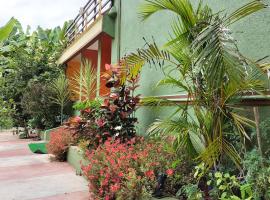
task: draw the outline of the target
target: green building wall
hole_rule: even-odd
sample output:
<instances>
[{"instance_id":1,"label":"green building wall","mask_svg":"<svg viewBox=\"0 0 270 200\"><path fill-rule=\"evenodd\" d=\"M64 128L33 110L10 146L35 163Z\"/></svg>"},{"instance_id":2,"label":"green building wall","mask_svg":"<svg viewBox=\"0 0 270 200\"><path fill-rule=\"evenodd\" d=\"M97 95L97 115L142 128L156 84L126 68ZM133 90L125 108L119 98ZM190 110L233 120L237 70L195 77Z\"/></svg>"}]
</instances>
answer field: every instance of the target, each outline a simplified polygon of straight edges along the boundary
<instances>
[{"instance_id":1,"label":"green building wall","mask_svg":"<svg viewBox=\"0 0 270 200\"><path fill-rule=\"evenodd\" d=\"M144 37L149 42L155 41L159 45L166 43L170 32L170 25L174 15L169 12L161 12L151 16L148 20L142 21L139 17L138 7L145 1L143 0L115 0L115 4L118 14L116 19L115 38L113 41L112 56L112 63L116 63L118 59L131 52L137 51L136 49L144 47L145 43ZM241 52L245 55L255 60L260 59L270 54L270 7L264 10L252 15L241 21L231 27L234 37L237 41ZM170 95L178 93L174 88L156 88L155 85L163 76L163 75L160 69L153 66L145 66L142 70L140 82L140 87L138 91L143 97L150 96ZM140 134L144 134L148 125L158 118L163 118L169 115L172 110L171 108L160 108L153 110L146 107L140 107L136 114L139 120L138 131ZM232 11L244 4L250 2L250 0L204 0L213 10L214 12L223 11L224 13ZM269 109L261 108L263 117L270 117ZM270 4L270 0L265 0L266 3ZM120 3L121 5L121 15L120 12Z\"/></svg>"}]
</instances>

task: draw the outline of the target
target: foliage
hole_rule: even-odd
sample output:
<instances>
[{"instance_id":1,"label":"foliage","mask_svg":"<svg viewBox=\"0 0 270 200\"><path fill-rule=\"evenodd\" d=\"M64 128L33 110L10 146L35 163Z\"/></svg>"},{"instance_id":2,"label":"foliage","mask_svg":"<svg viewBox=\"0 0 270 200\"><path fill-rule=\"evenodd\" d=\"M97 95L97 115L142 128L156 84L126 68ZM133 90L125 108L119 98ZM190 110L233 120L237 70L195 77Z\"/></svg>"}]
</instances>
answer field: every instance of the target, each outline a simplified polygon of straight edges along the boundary
<instances>
[{"instance_id":1,"label":"foliage","mask_svg":"<svg viewBox=\"0 0 270 200\"><path fill-rule=\"evenodd\" d=\"M252 151L247 153L243 162L244 164L244 169L246 170L246 174L245 178L247 182L251 185L252 185L252 190L254 195L254 199L261 199L262 197L265 199L269 199L270 197L270 178L269 180L270 174L270 163L269 159L265 159L255 150Z\"/></svg>"},{"instance_id":2,"label":"foliage","mask_svg":"<svg viewBox=\"0 0 270 200\"><path fill-rule=\"evenodd\" d=\"M135 128L135 124L137 120L134 115L135 115L135 111L139 102L139 95L135 95L135 91L138 86L138 77L136 78L127 79L122 85L119 81L121 74L117 70L113 70L119 66L109 67L107 65L106 79L107 77L107 87L112 88L111 94L107 97L105 97L103 103L98 99L92 100L90 99L79 102L74 105L74 108L81 111L81 117L78 121L71 119L68 125L76 132L78 139L84 139L89 140L89 147L95 148L101 143L107 140L108 137L118 138L125 142L126 139L130 139L134 137L136 133Z\"/></svg>"},{"instance_id":3,"label":"foliage","mask_svg":"<svg viewBox=\"0 0 270 200\"><path fill-rule=\"evenodd\" d=\"M87 101L79 102L81 101L74 103L73 107L74 109L83 113L86 110L90 108L91 109L99 109L102 103L102 100L97 98L96 99Z\"/></svg>"},{"instance_id":4,"label":"foliage","mask_svg":"<svg viewBox=\"0 0 270 200\"><path fill-rule=\"evenodd\" d=\"M17 24L18 26L18 21L16 19L12 18L2 27L0 27L0 48L1 46L3 41L7 39L8 39L8 38L12 33L16 27Z\"/></svg>"},{"instance_id":5,"label":"foliage","mask_svg":"<svg viewBox=\"0 0 270 200\"><path fill-rule=\"evenodd\" d=\"M79 97L79 100L83 102L84 101L89 101L95 96L96 88L96 72L94 67L89 60L84 58L82 61L81 65L80 70L75 73L75 74L69 81L71 92L75 99Z\"/></svg>"},{"instance_id":6,"label":"foliage","mask_svg":"<svg viewBox=\"0 0 270 200\"><path fill-rule=\"evenodd\" d=\"M172 22L172 32L170 40L161 51L156 44L147 44L147 49L139 49L137 53L133 53L125 57L122 63L128 70L131 77L136 77L142 67L146 62L151 63L158 64L162 67L166 77L158 83L158 86L171 86L177 88L180 93L184 92L187 96L187 100L184 105L175 104L173 101L153 98L145 99L145 105L160 105L163 103L177 106L177 111L173 115L166 119L155 122L149 130L150 134L165 136L173 134L176 138L175 143L175 147L181 149L184 145L189 153L205 163L208 169L215 167L226 158L230 158L240 169L240 157L235 148L229 140L228 135L239 135L242 141L251 139L245 130L245 126L252 126L253 122L238 113L236 106L238 106L242 96L250 92L260 93L263 89L263 83L260 78L264 75L259 63L254 62L244 56L240 53L228 27L232 24L253 13L267 7L262 1L253 1L247 4L230 14L225 14L219 13L213 14L209 7L203 5L201 0L196 9L194 8L189 0L182 1L174 0L147 0L141 9L143 20L157 12L165 10L171 11L176 15L176 19ZM193 106L189 106L191 101Z\"/></svg>"},{"instance_id":7,"label":"foliage","mask_svg":"<svg viewBox=\"0 0 270 200\"><path fill-rule=\"evenodd\" d=\"M104 103L101 107L101 118L97 120L99 120L99 126L102 132L108 132L111 137L119 138L123 140L130 139L134 137L136 133L135 128L135 123L137 122L137 118L135 118L135 112L138 104L140 100L140 95L135 95L135 90L139 87L138 82L140 77L138 76L131 78L126 79L124 83L120 83L120 81L122 74L118 69L121 67L117 65L113 66L113 65L108 66L107 64L107 69L106 74L107 82L106 86L112 89L112 91L109 97L104 99Z\"/></svg>"},{"instance_id":8,"label":"foliage","mask_svg":"<svg viewBox=\"0 0 270 200\"><path fill-rule=\"evenodd\" d=\"M65 106L69 103L70 99L70 92L68 86L69 86L68 81L65 75L66 74L60 74L58 78L54 80L53 81L49 86L50 91L51 89L52 94L50 98L50 99L52 102L60 107L60 109L61 125L63 122L63 118L64 110Z\"/></svg>"},{"instance_id":9,"label":"foliage","mask_svg":"<svg viewBox=\"0 0 270 200\"><path fill-rule=\"evenodd\" d=\"M74 138L72 132L70 132L70 130L65 127L60 127L56 129L54 129L51 133L51 137L50 141L47 145L47 149L49 154L53 154L54 155L56 160L61 161L65 161L66 159L68 148L74 142Z\"/></svg>"},{"instance_id":10,"label":"foliage","mask_svg":"<svg viewBox=\"0 0 270 200\"><path fill-rule=\"evenodd\" d=\"M29 114L22 109L21 102L24 94L37 83L40 83L46 85L59 75L61 68L56 63L57 60L65 44L64 37L64 33L67 27L65 23L62 29L60 27L45 30L39 27L34 32L30 33L30 27L25 33L18 22L16 25L16 30L3 44L3 46L0 51L2 56L0 58L0 70L1 74L0 79L0 92L3 96L4 99L13 99L16 107L16 111L13 116L17 125L25 126L29 119L39 118L40 117L34 114ZM52 122L42 122L43 124L49 124Z\"/></svg>"},{"instance_id":11,"label":"foliage","mask_svg":"<svg viewBox=\"0 0 270 200\"><path fill-rule=\"evenodd\" d=\"M203 195L202 191L198 188L197 184L186 184L188 185L184 185L180 190L179 189L178 196L183 195L189 200L201 200L203 199Z\"/></svg>"},{"instance_id":12,"label":"foliage","mask_svg":"<svg viewBox=\"0 0 270 200\"><path fill-rule=\"evenodd\" d=\"M167 173L169 177L173 176L174 170L170 168L175 158L175 154L164 150L162 144L157 142L144 140L143 138L134 138L131 140L124 143L119 140L112 140L109 138L105 143L101 145L95 150L93 150L87 154L87 156L91 164L83 167L83 171L90 182L90 191L94 193L94 198L99 199L124 199L149 199L156 185L156 176L160 173Z\"/></svg>"},{"instance_id":13,"label":"foliage","mask_svg":"<svg viewBox=\"0 0 270 200\"><path fill-rule=\"evenodd\" d=\"M214 175L210 173L209 175L209 179L211 179L206 183L212 187L211 196L214 198L219 198L223 200L228 200L226 199L235 200L251 200L253 197L252 189L250 184L241 184L239 180L234 176L232 176L228 173L215 172Z\"/></svg>"},{"instance_id":14,"label":"foliage","mask_svg":"<svg viewBox=\"0 0 270 200\"><path fill-rule=\"evenodd\" d=\"M268 118L266 119L259 124L259 128L261 133L262 149L263 154L265 157L269 157L270 155L269 144L270 146L270 140L267 138L269 138L270 130L270 119ZM252 138L254 142L253 144L255 143L256 145L256 131L257 130L253 129L252 136ZM256 146L255 144L254 147Z\"/></svg>"},{"instance_id":15,"label":"foliage","mask_svg":"<svg viewBox=\"0 0 270 200\"><path fill-rule=\"evenodd\" d=\"M55 117L58 113L57 112L57 107L51 103L50 99L48 98L51 96L51 92L48 87L48 86L41 83L34 83L29 86L28 85L28 90L25 91L22 97L21 104L22 111L24 116L29 116L32 128L49 128L53 127L57 125L55 118Z\"/></svg>"},{"instance_id":16,"label":"foliage","mask_svg":"<svg viewBox=\"0 0 270 200\"><path fill-rule=\"evenodd\" d=\"M14 112L13 104L13 100L5 101L4 100L0 98L0 126L1 130L3 128L11 128L13 125L12 113Z\"/></svg>"},{"instance_id":17,"label":"foliage","mask_svg":"<svg viewBox=\"0 0 270 200\"><path fill-rule=\"evenodd\" d=\"M88 148L96 148L103 139L101 138L107 138L107 135L99 130L98 121L100 117L100 113L101 101L98 99L94 100L93 100L81 102L77 102L74 106L75 109L80 110L81 116L81 117L78 116L74 118L71 118L67 124L68 125L70 129L74 131L79 141L80 140L84 140L88 141Z\"/></svg>"}]
</instances>

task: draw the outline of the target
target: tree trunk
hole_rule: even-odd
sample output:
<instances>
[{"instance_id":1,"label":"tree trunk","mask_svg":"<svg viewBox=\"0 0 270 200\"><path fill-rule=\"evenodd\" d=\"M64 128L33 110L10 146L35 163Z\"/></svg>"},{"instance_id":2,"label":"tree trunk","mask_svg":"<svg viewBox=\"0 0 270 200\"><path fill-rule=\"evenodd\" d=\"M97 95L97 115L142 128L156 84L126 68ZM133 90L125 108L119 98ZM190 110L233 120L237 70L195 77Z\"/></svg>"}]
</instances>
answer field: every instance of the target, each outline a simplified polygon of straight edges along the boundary
<instances>
[{"instance_id":1,"label":"tree trunk","mask_svg":"<svg viewBox=\"0 0 270 200\"><path fill-rule=\"evenodd\" d=\"M259 111L258 107L253 107L255 121L256 127L256 131L257 141L259 153L262 155L260 156L263 156L262 147L261 135L259 126L260 120L259 115Z\"/></svg>"}]
</instances>

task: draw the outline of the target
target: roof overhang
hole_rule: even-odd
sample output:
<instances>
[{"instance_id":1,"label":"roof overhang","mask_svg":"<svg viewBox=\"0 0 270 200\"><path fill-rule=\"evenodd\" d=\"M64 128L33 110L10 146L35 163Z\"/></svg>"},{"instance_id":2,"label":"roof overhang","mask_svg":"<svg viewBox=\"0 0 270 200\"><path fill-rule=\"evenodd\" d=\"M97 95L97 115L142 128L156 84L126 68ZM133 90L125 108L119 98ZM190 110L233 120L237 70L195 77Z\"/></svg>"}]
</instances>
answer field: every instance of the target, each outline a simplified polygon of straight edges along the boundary
<instances>
[{"instance_id":1,"label":"roof overhang","mask_svg":"<svg viewBox=\"0 0 270 200\"><path fill-rule=\"evenodd\" d=\"M70 45L66 48L57 62L59 64L63 64L67 62L75 56L82 50L91 44L100 34L104 32L111 36L112 37L114 37L114 20L107 15L101 15L90 26L78 37L73 41L71 45Z\"/></svg>"}]
</instances>

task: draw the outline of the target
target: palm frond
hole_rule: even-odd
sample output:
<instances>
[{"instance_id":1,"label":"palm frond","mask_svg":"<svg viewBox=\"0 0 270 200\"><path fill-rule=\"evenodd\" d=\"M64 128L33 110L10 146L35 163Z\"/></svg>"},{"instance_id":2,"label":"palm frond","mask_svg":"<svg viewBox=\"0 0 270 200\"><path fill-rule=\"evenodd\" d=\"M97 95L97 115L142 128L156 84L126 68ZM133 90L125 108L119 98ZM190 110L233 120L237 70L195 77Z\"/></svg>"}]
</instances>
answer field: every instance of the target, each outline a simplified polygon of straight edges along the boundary
<instances>
[{"instance_id":1,"label":"palm frond","mask_svg":"<svg viewBox=\"0 0 270 200\"><path fill-rule=\"evenodd\" d=\"M230 112L230 115L233 121L235 126L239 133L243 135L243 136L249 140L251 140L245 129L245 126L252 127L255 125L254 121L251 120L245 117L233 112Z\"/></svg>"},{"instance_id":2,"label":"palm frond","mask_svg":"<svg viewBox=\"0 0 270 200\"><path fill-rule=\"evenodd\" d=\"M192 44L194 51L195 61L195 65L199 71L203 71L204 78L207 82L209 88L219 88L226 80L226 76L230 77L230 81L234 81L237 82L241 81L244 76L244 70L243 63L240 57L238 50L235 45L235 42L230 34L230 30L226 28L220 19L216 19L211 26L210 25L199 34Z\"/></svg>"},{"instance_id":3,"label":"palm frond","mask_svg":"<svg viewBox=\"0 0 270 200\"><path fill-rule=\"evenodd\" d=\"M183 24L187 27L193 27L196 23L196 14L193 9L191 2L188 0L146 0L146 3L141 6L139 10L140 15L143 20L147 19L148 18L155 13L159 11L166 10L167 10L171 11L180 16Z\"/></svg>"},{"instance_id":4,"label":"palm frond","mask_svg":"<svg viewBox=\"0 0 270 200\"><path fill-rule=\"evenodd\" d=\"M157 84L157 87L162 86L169 86L174 87L179 89L178 93L179 92L189 92L189 89L187 85L185 85L185 81L182 79L178 79L174 78L169 75L167 75L164 79L160 80Z\"/></svg>"},{"instance_id":5,"label":"palm frond","mask_svg":"<svg viewBox=\"0 0 270 200\"><path fill-rule=\"evenodd\" d=\"M66 75L62 74L60 76L51 83L49 87L53 94L50 99L52 100L52 102L60 106L63 105L64 105L68 102L70 97L70 93L68 87L68 81L65 76Z\"/></svg>"},{"instance_id":6,"label":"palm frond","mask_svg":"<svg viewBox=\"0 0 270 200\"><path fill-rule=\"evenodd\" d=\"M141 105L146 106L158 108L161 106L172 105L177 105L172 101L170 100L165 98L155 97L144 97L146 98L142 98L140 102Z\"/></svg>"},{"instance_id":7,"label":"palm frond","mask_svg":"<svg viewBox=\"0 0 270 200\"><path fill-rule=\"evenodd\" d=\"M153 123L149 128L147 131L148 134L151 135L165 136L169 134L176 135L177 135L182 132L184 132L187 130L188 130L190 124L187 123L186 120L179 119L175 120L171 119L166 119L168 120L158 120Z\"/></svg>"},{"instance_id":8,"label":"palm frond","mask_svg":"<svg viewBox=\"0 0 270 200\"><path fill-rule=\"evenodd\" d=\"M169 52L165 50L160 50L155 43L152 44L148 44L148 48L144 49L138 49L136 53L132 53L128 55L123 58L123 65L125 65L129 71L130 78L132 78L137 77L137 76L141 70L142 66L146 63L152 64L154 65L158 64L161 67L166 62L168 62L174 65L178 65L171 59ZM126 78L124 75L122 78L124 81Z\"/></svg>"},{"instance_id":9,"label":"palm frond","mask_svg":"<svg viewBox=\"0 0 270 200\"><path fill-rule=\"evenodd\" d=\"M92 66L91 62L85 59L84 59L81 65L81 69L75 73L73 77L69 80L70 88L73 94L74 95L80 99L82 101L89 100L95 95L96 87L96 72L94 68Z\"/></svg>"},{"instance_id":10,"label":"palm frond","mask_svg":"<svg viewBox=\"0 0 270 200\"><path fill-rule=\"evenodd\" d=\"M267 7L269 7L261 0L255 0L253 1L248 3L238 9L228 16L226 20L225 21L227 25L233 24L234 23L254 13Z\"/></svg>"}]
</instances>

